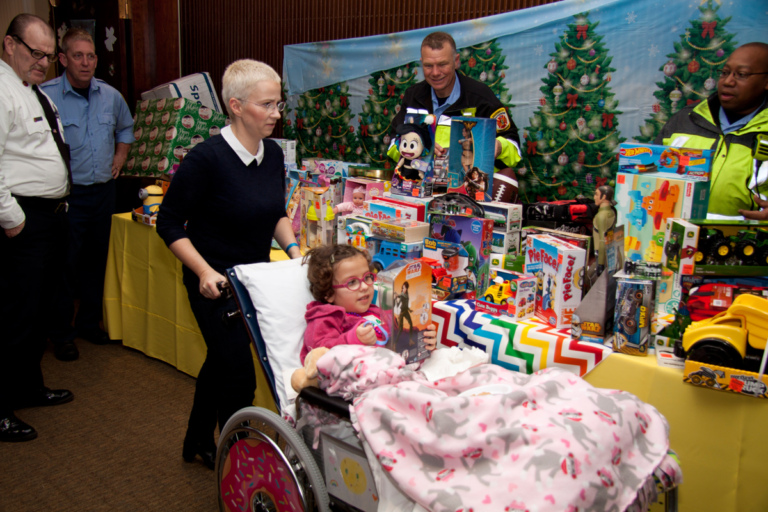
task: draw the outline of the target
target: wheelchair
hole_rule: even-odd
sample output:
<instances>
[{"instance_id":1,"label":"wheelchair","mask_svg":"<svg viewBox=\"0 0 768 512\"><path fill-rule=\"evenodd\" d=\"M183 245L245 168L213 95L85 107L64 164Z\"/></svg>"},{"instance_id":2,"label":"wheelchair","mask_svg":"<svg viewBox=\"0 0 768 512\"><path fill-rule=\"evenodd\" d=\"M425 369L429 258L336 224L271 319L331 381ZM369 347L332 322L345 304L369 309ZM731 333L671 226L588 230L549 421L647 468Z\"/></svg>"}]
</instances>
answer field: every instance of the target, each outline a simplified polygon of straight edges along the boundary
<instances>
[{"instance_id":1,"label":"wheelchair","mask_svg":"<svg viewBox=\"0 0 768 512\"><path fill-rule=\"evenodd\" d=\"M361 443L355 435L336 438L323 431L318 437L316 429L306 426L302 427L301 413L296 415L296 428L286 419L266 408L252 406L241 409L231 417L221 430L218 445L215 471L217 479L219 510L223 512L248 511L272 512L283 511L377 511L379 503L376 486ZM241 280L236 269L227 269L228 287L238 303L238 311L231 313L225 321L244 321L255 348L257 356L278 410L283 410L276 380L283 377L275 372L270 364L266 342L260 330L256 311L246 286ZM350 420L349 403L337 397L331 397L318 388L309 387L302 390L296 398L297 412L310 407L339 420L341 430L354 433ZM664 489L664 510L671 512L677 510L677 488Z\"/></svg>"}]
</instances>

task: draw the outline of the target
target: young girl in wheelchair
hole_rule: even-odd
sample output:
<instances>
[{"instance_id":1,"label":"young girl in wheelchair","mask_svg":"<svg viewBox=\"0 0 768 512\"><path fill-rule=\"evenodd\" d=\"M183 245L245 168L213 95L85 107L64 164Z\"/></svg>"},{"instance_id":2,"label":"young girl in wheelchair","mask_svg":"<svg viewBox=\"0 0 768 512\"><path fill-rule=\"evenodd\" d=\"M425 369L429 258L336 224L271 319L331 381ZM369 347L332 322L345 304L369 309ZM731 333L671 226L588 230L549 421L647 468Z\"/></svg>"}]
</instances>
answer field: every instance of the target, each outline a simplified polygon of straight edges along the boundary
<instances>
[{"instance_id":1,"label":"young girl in wheelchair","mask_svg":"<svg viewBox=\"0 0 768 512\"><path fill-rule=\"evenodd\" d=\"M328 245L309 250L304 260L308 265L308 277L310 284L310 290L315 300L308 305L305 316L307 323L301 355L302 364L310 351L319 347L330 348L337 345L361 344L366 345L383 345L390 334L382 322L382 312L380 308L372 304L376 277L369 253L348 245ZM436 346L436 328L432 323L424 333L427 350L433 351Z\"/></svg>"}]
</instances>

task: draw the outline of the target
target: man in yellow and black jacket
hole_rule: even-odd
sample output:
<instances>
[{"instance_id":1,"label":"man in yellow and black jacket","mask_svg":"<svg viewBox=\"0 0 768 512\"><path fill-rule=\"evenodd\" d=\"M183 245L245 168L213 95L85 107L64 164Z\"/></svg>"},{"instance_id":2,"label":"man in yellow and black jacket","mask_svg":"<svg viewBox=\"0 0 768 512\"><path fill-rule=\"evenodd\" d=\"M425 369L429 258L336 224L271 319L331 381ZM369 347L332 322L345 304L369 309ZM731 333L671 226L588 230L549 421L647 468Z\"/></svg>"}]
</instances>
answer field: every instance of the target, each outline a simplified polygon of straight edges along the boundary
<instances>
[{"instance_id":1,"label":"man in yellow and black jacket","mask_svg":"<svg viewBox=\"0 0 768 512\"><path fill-rule=\"evenodd\" d=\"M768 219L768 163L755 160L752 155L752 149L758 134L768 134L768 43L748 43L736 49L729 57L720 73L716 93L700 103L683 108L668 121L654 142L660 144L699 149L710 149L714 150L710 188L708 218L733 218Z\"/></svg>"},{"instance_id":2,"label":"man in yellow and black jacket","mask_svg":"<svg viewBox=\"0 0 768 512\"><path fill-rule=\"evenodd\" d=\"M435 138L435 156L444 156L450 140L450 116L467 116L495 119L497 126L497 133L495 155L495 168L514 168L521 159L520 142L518 132L509 112L488 86L459 73L460 62L454 39L446 32L433 32L424 39L421 48L421 62L425 80L408 88L405 93L399 110L392 123L392 134L404 122L406 114L434 114L438 121ZM400 156L394 136L387 155L397 162Z\"/></svg>"}]
</instances>

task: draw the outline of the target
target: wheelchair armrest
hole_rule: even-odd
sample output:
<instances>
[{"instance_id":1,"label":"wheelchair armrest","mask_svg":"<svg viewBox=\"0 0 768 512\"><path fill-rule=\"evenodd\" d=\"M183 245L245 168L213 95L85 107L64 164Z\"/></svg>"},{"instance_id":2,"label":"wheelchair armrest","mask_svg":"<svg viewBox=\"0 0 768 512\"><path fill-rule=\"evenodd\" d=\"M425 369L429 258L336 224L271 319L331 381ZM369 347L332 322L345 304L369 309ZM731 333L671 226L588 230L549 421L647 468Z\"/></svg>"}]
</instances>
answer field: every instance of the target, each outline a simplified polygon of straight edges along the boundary
<instances>
[{"instance_id":1,"label":"wheelchair armrest","mask_svg":"<svg viewBox=\"0 0 768 512\"><path fill-rule=\"evenodd\" d=\"M330 396L324 391L316 387L304 387L299 394L299 398L306 401L315 406L349 420L350 419L349 408L350 403L339 397Z\"/></svg>"}]
</instances>

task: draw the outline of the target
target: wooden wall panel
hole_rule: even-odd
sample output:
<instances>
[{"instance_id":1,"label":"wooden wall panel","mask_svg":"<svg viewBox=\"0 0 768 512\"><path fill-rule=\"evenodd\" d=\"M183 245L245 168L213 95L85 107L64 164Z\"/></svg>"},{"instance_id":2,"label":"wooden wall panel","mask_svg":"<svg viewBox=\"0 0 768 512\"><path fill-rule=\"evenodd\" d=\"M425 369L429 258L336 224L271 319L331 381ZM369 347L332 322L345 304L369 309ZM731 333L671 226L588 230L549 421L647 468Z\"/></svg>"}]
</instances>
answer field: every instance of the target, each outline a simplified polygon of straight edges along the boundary
<instances>
[{"instance_id":1,"label":"wooden wall panel","mask_svg":"<svg viewBox=\"0 0 768 512\"><path fill-rule=\"evenodd\" d=\"M282 74L283 45L377 35L442 25L554 2L559 0L270 0L228 0L222 1L200 0L181 0L180 6L181 73L185 75L196 72L209 71L217 89L221 92L221 76L228 63L240 58L252 58L266 62ZM146 2L152 0L133 0Z\"/></svg>"}]
</instances>

